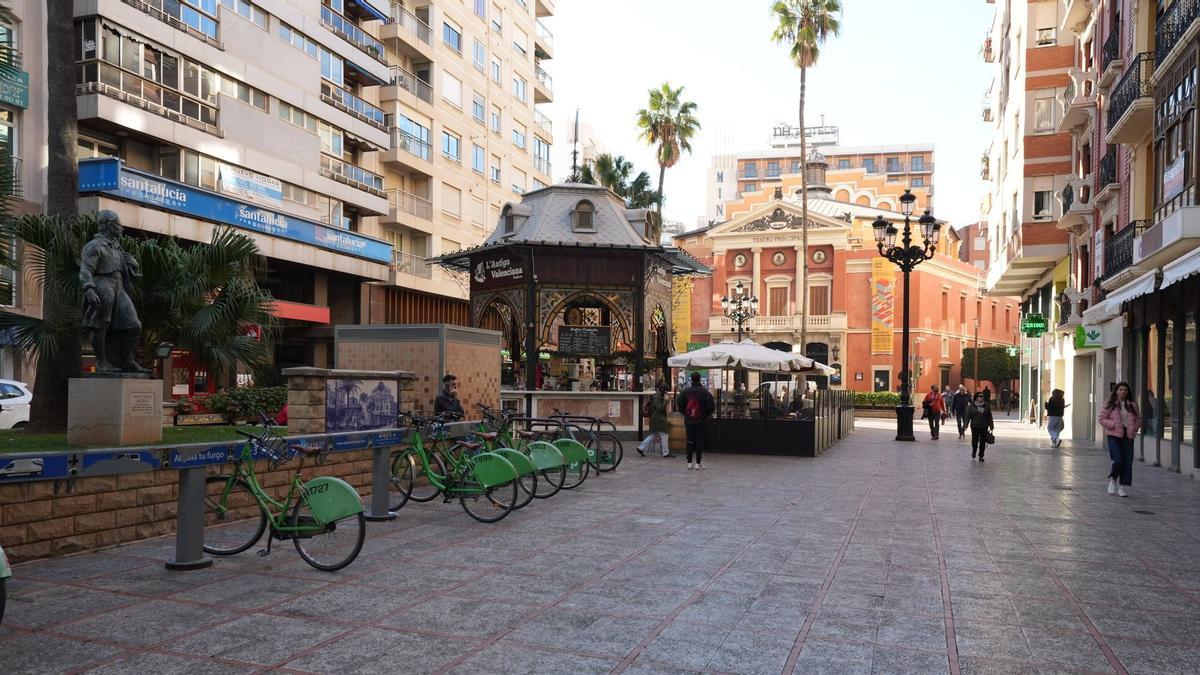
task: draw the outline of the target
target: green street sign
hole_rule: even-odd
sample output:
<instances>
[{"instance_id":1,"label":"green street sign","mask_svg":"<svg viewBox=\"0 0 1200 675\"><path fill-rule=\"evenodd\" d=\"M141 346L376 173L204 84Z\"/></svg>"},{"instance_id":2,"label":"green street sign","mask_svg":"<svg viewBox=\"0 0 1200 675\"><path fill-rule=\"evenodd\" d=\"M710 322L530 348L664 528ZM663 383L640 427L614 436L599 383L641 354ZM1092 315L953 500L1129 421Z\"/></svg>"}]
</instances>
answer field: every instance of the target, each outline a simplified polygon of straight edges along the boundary
<instances>
[{"instance_id":1,"label":"green street sign","mask_svg":"<svg viewBox=\"0 0 1200 675\"><path fill-rule=\"evenodd\" d=\"M1007 352L1009 356L1017 356L1020 351L1017 347L1011 346L1007 348Z\"/></svg>"},{"instance_id":2,"label":"green street sign","mask_svg":"<svg viewBox=\"0 0 1200 675\"><path fill-rule=\"evenodd\" d=\"M1074 337L1074 346L1076 350L1093 349L1101 348L1103 346L1102 339L1102 332L1099 327L1079 325L1076 329Z\"/></svg>"},{"instance_id":3,"label":"green street sign","mask_svg":"<svg viewBox=\"0 0 1200 675\"><path fill-rule=\"evenodd\" d=\"M24 71L15 71L11 73L0 72L0 104L10 105L24 109L28 107L29 74Z\"/></svg>"},{"instance_id":4,"label":"green street sign","mask_svg":"<svg viewBox=\"0 0 1200 675\"><path fill-rule=\"evenodd\" d=\"M1030 338L1036 338L1041 336L1048 331L1049 325L1045 316L1039 313L1030 313L1023 317L1020 326L1020 331Z\"/></svg>"}]
</instances>

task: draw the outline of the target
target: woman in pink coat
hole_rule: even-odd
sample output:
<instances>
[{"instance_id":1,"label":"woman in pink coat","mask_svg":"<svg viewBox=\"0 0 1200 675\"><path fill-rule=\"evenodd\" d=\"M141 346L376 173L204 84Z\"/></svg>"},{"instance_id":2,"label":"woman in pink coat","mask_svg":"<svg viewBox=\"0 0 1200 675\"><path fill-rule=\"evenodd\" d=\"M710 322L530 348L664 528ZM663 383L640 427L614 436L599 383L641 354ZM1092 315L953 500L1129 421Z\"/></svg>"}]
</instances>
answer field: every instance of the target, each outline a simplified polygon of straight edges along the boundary
<instances>
[{"instance_id":1,"label":"woman in pink coat","mask_svg":"<svg viewBox=\"0 0 1200 675\"><path fill-rule=\"evenodd\" d=\"M1128 497L1127 490L1132 484L1132 467L1134 452L1133 441L1141 425L1141 421L1136 403L1132 399L1129 383L1122 382L1117 384L1099 414L1099 423L1105 429L1112 467L1109 475L1108 494L1118 493L1122 497Z\"/></svg>"}]
</instances>

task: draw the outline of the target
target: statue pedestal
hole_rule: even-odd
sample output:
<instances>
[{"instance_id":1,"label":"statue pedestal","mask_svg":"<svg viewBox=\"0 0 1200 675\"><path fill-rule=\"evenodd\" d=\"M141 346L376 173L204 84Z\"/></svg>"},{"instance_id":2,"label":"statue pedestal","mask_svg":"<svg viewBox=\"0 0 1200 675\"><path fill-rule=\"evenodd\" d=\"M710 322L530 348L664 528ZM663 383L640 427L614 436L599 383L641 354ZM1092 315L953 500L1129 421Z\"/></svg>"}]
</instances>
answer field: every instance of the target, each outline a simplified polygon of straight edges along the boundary
<instances>
[{"instance_id":1,"label":"statue pedestal","mask_svg":"<svg viewBox=\"0 0 1200 675\"><path fill-rule=\"evenodd\" d=\"M95 445L110 446L159 443L162 439L162 380L131 376L73 378L69 382L68 413L68 443L74 445Z\"/></svg>"}]
</instances>

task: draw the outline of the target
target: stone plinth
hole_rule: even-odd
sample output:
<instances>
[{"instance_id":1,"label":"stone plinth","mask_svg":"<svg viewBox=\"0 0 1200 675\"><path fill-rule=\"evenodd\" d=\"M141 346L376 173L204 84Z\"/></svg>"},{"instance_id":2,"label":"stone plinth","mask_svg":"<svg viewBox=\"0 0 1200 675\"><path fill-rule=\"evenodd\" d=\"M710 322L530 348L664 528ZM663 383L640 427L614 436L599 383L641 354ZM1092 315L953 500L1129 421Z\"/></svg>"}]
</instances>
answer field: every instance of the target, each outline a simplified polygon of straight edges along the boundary
<instances>
[{"instance_id":1,"label":"stone plinth","mask_svg":"<svg viewBox=\"0 0 1200 675\"><path fill-rule=\"evenodd\" d=\"M111 378L92 377L71 379L69 383L68 416L68 443L74 445L100 445L109 446L158 443L162 440L162 381L139 378Z\"/></svg>"}]
</instances>

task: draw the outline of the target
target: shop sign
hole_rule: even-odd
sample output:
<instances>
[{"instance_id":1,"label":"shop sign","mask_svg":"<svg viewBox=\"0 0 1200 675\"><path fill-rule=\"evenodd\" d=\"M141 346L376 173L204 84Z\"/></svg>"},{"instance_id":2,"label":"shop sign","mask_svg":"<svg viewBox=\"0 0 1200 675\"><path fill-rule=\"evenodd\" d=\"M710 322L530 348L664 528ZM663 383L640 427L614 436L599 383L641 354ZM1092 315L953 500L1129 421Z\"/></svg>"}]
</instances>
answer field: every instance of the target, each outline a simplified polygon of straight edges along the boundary
<instances>
[{"instance_id":1,"label":"shop sign","mask_svg":"<svg viewBox=\"0 0 1200 675\"><path fill-rule=\"evenodd\" d=\"M211 222L225 224L390 265L393 258L393 248L389 243L344 230L261 208L181 183L123 167L118 159L104 158L79 161L79 190L81 194L98 193Z\"/></svg>"},{"instance_id":2,"label":"shop sign","mask_svg":"<svg viewBox=\"0 0 1200 675\"><path fill-rule=\"evenodd\" d=\"M1102 332L1101 328L1094 326L1078 325L1076 329L1074 337L1074 346L1076 350L1091 349L1102 348Z\"/></svg>"},{"instance_id":3,"label":"shop sign","mask_svg":"<svg viewBox=\"0 0 1200 675\"><path fill-rule=\"evenodd\" d=\"M227 194L256 203L276 207L282 206L283 199L282 182L276 178L248 171L239 167L222 164L219 170L221 191Z\"/></svg>"},{"instance_id":4,"label":"shop sign","mask_svg":"<svg viewBox=\"0 0 1200 675\"><path fill-rule=\"evenodd\" d=\"M1042 336L1048 329L1048 322L1045 316L1039 313L1031 313L1023 317L1020 326L1020 331L1030 338L1036 338Z\"/></svg>"},{"instance_id":5,"label":"shop sign","mask_svg":"<svg viewBox=\"0 0 1200 675\"><path fill-rule=\"evenodd\" d=\"M521 262L508 255L504 256L475 260L472 270L472 285L477 288L481 288L518 283L523 280L523 266Z\"/></svg>"},{"instance_id":6,"label":"shop sign","mask_svg":"<svg viewBox=\"0 0 1200 675\"><path fill-rule=\"evenodd\" d=\"M587 356L599 356L611 353L611 328L606 326L560 326L558 336L558 351L565 354Z\"/></svg>"},{"instance_id":7,"label":"shop sign","mask_svg":"<svg viewBox=\"0 0 1200 675\"><path fill-rule=\"evenodd\" d=\"M24 109L28 108L29 73L22 71L3 72L0 68L0 104L12 106Z\"/></svg>"},{"instance_id":8,"label":"shop sign","mask_svg":"<svg viewBox=\"0 0 1200 675\"><path fill-rule=\"evenodd\" d=\"M1163 176L1163 201L1167 201L1178 195L1184 188L1188 151L1183 151L1173 162L1164 169Z\"/></svg>"}]
</instances>

